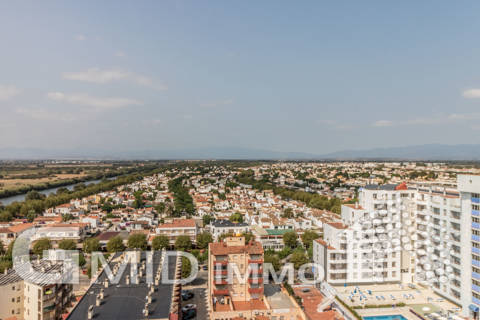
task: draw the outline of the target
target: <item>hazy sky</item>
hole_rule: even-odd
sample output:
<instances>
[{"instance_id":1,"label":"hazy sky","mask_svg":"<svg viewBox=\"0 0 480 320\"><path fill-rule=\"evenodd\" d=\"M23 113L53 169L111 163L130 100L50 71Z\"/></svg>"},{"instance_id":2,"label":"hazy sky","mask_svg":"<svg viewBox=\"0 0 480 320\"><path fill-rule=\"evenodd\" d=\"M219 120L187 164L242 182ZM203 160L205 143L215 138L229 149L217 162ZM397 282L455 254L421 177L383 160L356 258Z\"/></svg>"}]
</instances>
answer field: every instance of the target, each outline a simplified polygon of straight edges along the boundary
<instances>
[{"instance_id":1,"label":"hazy sky","mask_svg":"<svg viewBox=\"0 0 480 320\"><path fill-rule=\"evenodd\" d=\"M84 148L120 150L125 149L165 149L221 146L258 148L282 151L300 151L320 154L341 149L395 146L430 143L479 143L480 132L480 1L204 1L83 1L4 1L0 2L0 147Z\"/></svg>"}]
</instances>

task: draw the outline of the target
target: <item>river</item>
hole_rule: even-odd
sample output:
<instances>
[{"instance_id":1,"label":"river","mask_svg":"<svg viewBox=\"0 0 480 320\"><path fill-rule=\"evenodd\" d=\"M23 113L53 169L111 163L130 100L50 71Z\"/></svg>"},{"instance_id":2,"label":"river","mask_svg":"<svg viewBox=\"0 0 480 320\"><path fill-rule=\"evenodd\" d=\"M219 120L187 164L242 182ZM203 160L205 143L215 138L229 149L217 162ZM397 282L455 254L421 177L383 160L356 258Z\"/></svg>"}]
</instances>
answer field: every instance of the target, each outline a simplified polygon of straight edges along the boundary
<instances>
[{"instance_id":1,"label":"river","mask_svg":"<svg viewBox=\"0 0 480 320\"><path fill-rule=\"evenodd\" d=\"M17 195L4 198L0 198L0 202L5 206L6 206L16 201L19 202L24 201L26 196L26 193L18 195ZM56 193L58 189L62 188L66 188L69 190L73 190L74 186L79 183L47 189L37 191L40 193L48 196L52 193ZM81 183L88 184L96 184L102 181L102 179L97 179L99 180L92 180L83 182ZM110 177L112 178L108 178L108 180L114 180L117 178L115 177Z\"/></svg>"}]
</instances>

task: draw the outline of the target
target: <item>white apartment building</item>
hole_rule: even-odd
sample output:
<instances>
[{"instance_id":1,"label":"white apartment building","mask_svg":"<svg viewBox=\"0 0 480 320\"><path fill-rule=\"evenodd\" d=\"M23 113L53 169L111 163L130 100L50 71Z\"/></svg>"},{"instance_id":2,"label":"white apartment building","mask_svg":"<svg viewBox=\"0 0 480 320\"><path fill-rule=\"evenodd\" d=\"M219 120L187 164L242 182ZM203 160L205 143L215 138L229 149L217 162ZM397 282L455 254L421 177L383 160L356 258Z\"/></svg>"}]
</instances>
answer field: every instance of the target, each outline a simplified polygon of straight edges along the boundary
<instances>
[{"instance_id":1,"label":"white apartment building","mask_svg":"<svg viewBox=\"0 0 480 320\"><path fill-rule=\"evenodd\" d=\"M469 282L469 267L465 267L470 260L470 215L462 211L462 203L459 192L454 189L448 189L441 187L429 186L428 188L417 187L415 191L417 242L415 247L416 279L418 283L430 287L436 293L461 306L465 311L470 303L470 297L471 286Z\"/></svg>"},{"instance_id":2,"label":"white apartment building","mask_svg":"<svg viewBox=\"0 0 480 320\"><path fill-rule=\"evenodd\" d=\"M462 217L465 216L461 225L461 239L467 241L462 241L462 264L461 268L462 276L462 288L466 287L466 292L463 292L462 301L467 302L462 305L464 313L474 319L479 319L480 297L480 176L466 175L458 175L457 180L462 210Z\"/></svg>"},{"instance_id":3,"label":"white apartment building","mask_svg":"<svg viewBox=\"0 0 480 320\"><path fill-rule=\"evenodd\" d=\"M414 283L429 287L439 295L461 306L464 315L478 318L480 305L480 176L458 175L458 189L451 189L433 185L408 188L405 184L395 185L369 185L359 190L359 204L342 206L342 216L343 226L332 224L324 224L324 240L319 240L314 243L314 261L324 266L326 273L326 281L332 284L359 284L367 282L401 282L405 284ZM370 254L362 250L371 248L369 241L373 237L381 240L388 248L380 248L378 243L373 246L374 250ZM364 227L360 238L358 226L359 221ZM371 279L369 269L373 273Z\"/></svg>"},{"instance_id":4,"label":"white apartment building","mask_svg":"<svg viewBox=\"0 0 480 320\"><path fill-rule=\"evenodd\" d=\"M324 223L324 240L317 240L314 244L314 262L318 263L323 266L325 273L325 280L333 285L350 284L413 282L414 270L412 266L414 261L407 250L403 248L407 243L402 244L401 239L400 227L404 219L414 218L411 202L414 198L414 192L407 189L406 185L369 185L359 190L359 203L350 205L343 205L341 213L343 223ZM408 246L413 246L413 239L408 241Z\"/></svg>"}]
</instances>

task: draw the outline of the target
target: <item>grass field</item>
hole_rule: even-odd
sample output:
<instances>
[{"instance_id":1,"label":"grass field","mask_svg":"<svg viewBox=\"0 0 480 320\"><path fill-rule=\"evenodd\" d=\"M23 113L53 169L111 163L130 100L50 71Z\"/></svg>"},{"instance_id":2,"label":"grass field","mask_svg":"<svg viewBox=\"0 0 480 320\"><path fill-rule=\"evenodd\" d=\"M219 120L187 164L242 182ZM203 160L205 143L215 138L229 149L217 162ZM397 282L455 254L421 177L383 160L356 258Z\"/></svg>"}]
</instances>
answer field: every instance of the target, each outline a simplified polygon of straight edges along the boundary
<instances>
[{"instance_id":1,"label":"grass field","mask_svg":"<svg viewBox=\"0 0 480 320\"><path fill-rule=\"evenodd\" d=\"M106 174L110 174L118 172L121 173L121 170L136 167L139 163L120 163L98 162L91 163L87 162L62 163L36 162L0 162L0 193L7 195L24 192L26 188L30 188L34 187L38 189L46 188L53 184L57 184L63 182L67 183L75 179L82 179L87 180L91 177L101 177Z\"/></svg>"}]
</instances>

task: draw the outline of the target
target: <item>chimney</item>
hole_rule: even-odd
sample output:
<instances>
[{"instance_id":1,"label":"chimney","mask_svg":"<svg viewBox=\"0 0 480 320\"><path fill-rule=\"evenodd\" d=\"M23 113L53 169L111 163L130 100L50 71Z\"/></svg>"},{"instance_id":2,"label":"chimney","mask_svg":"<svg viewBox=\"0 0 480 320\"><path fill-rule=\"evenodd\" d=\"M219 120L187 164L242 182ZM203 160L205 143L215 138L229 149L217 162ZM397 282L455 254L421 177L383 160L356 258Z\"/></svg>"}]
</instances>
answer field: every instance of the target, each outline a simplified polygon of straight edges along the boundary
<instances>
[{"instance_id":1,"label":"chimney","mask_svg":"<svg viewBox=\"0 0 480 320\"><path fill-rule=\"evenodd\" d=\"M88 309L87 318L89 320L93 319L93 305L90 305Z\"/></svg>"}]
</instances>

